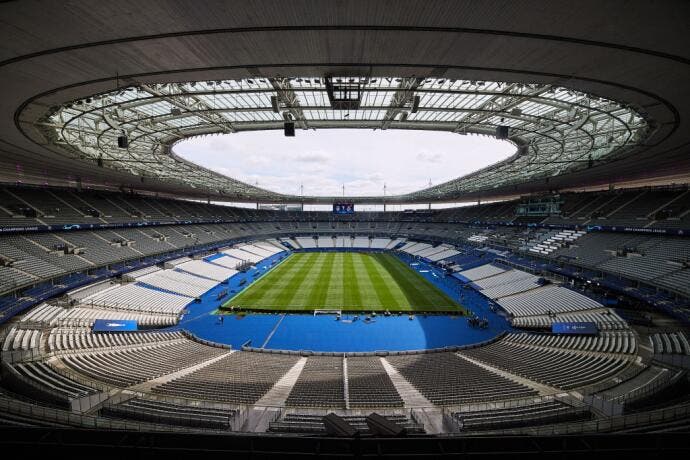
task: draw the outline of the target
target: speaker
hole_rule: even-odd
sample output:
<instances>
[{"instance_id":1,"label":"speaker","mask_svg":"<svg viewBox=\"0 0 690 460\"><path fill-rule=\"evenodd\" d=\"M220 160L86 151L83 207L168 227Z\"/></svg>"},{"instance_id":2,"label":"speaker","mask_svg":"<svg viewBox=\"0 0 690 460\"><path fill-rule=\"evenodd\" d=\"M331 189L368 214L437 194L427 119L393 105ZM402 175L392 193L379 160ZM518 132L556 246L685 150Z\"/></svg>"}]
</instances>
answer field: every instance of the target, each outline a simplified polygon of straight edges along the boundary
<instances>
[{"instance_id":1,"label":"speaker","mask_svg":"<svg viewBox=\"0 0 690 460\"><path fill-rule=\"evenodd\" d=\"M500 125L496 127L496 138L499 139L508 139L509 135L509 126L501 125Z\"/></svg>"},{"instance_id":2,"label":"speaker","mask_svg":"<svg viewBox=\"0 0 690 460\"><path fill-rule=\"evenodd\" d=\"M376 413L372 413L365 418L365 421L372 434L376 436L391 436L398 437L406 435L406 429L395 423Z\"/></svg>"},{"instance_id":3,"label":"speaker","mask_svg":"<svg viewBox=\"0 0 690 460\"><path fill-rule=\"evenodd\" d=\"M271 96L271 98L270 98L273 111L276 113L278 113L280 112L278 103L277 96Z\"/></svg>"},{"instance_id":4,"label":"speaker","mask_svg":"<svg viewBox=\"0 0 690 460\"><path fill-rule=\"evenodd\" d=\"M328 435L340 437L353 437L359 435L359 431L351 425L343 418L334 413L330 413L323 418L324 426Z\"/></svg>"},{"instance_id":5,"label":"speaker","mask_svg":"<svg viewBox=\"0 0 690 460\"><path fill-rule=\"evenodd\" d=\"M295 135L295 126L294 122L285 122L284 125L284 135L288 137L294 137Z\"/></svg>"},{"instance_id":6,"label":"speaker","mask_svg":"<svg viewBox=\"0 0 690 460\"><path fill-rule=\"evenodd\" d=\"M97 160L97 164L99 167L103 167L103 160L101 156L99 156Z\"/></svg>"},{"instance_id":7,"label":"speaker","mask_svg":"<svg viewBox=\"0 0 690 460\"><path fill-rule=\"evenodd\" d=\"M414 96L413 99L412 104L411 113L416 113L418 110L420 102L420 96Z\"/></svg>"},{"instance_id":8,"label":"speaker","mask_svg":"<svg viewBox=\"0 0 690 460\"><path fill-rule=\"evenodd\" d=\"M117 139L119 149L120 148L127 148L128 146L128 139L126 135L119 135Z\"/></svg>"}]
</instances>

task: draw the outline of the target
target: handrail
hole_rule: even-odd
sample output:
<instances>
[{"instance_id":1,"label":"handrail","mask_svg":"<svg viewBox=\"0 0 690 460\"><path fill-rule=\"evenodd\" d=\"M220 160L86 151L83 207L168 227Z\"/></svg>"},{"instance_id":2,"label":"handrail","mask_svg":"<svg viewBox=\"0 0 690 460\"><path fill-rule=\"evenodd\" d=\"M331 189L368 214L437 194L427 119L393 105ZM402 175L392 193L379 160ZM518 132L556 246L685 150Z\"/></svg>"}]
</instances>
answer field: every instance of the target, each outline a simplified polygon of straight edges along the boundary
<instances>
[{"instance_id":1,"label":"handrail","mask_svg":"<svg viewBox=\"0 0 690 460\"><path fill-rule=\"evenodd\" d=\"M681 404L673 407L644 412L608 417L604 417L586 421L558 423L558 422L545 425L528 425L524 427L481 431L470 431L462 432L474 436L498 436L523 435L546 436L567 434L571 435L593 433L614 432L643 427L675 420L688 418L690 414L690 404ZM452 433L436 435L441 437L455 435ZM450 417L450 413L444 412L445 417Z\"/></svg>"},{"instance_id":2,"label":"handrail","mask_svg":"<svg viewBox=\"0 0 690 460\"><path fill-rule=\"evenodd\" d=\"M614 401L624 405L632 403L657 393L662 389L670 387L677 383L680 379L687 378L686 371L674 372L670 370L668 372L674 374L658 380L650 385L646 385L640 388L638 388L630 392L611 398L611 401Z\"/></svg>"}]
</instances>

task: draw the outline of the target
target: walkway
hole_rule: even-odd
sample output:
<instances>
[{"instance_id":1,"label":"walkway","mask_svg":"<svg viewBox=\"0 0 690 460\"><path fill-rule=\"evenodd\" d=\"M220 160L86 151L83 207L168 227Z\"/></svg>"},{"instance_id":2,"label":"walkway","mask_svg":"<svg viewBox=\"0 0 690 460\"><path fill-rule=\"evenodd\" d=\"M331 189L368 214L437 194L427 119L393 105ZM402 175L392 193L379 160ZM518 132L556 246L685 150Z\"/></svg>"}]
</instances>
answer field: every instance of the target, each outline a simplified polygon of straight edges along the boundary
<instances>
[{"instance_id":1,"label":"walkway","mask_svg":"<svg viewBox=\"0 0 690 460\"><path fill-rule=\"evenodd\" d=\"M302 357L297 362L286 374L282 376L265 395L255 403L255 406L284 406L285 402L301 373L306 363L307 359L306 357Z\"/></svg>"}]
</instances>

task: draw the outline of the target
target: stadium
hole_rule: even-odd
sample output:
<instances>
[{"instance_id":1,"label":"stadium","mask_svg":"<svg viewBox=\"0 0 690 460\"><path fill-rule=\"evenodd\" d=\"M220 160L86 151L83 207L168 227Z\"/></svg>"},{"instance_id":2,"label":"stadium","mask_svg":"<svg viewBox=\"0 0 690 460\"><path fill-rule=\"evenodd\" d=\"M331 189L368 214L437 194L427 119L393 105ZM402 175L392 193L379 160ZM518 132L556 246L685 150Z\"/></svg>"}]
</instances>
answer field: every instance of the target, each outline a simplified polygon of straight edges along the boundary
<instances>
[{"instance_id":1,"label":"stadium","mask_svg":"<svg viewBox=\"0 0 690 460\"><path fill-rule=\"evenodd\" d=\"M683 455L690 422L690 54L687 47L690 5L685 2L606 1L268 1L239 2L172 0L94 2L37 0L0 2L0 92L0 443L4 448L57 454L274 457L389 458L512 455L575 457L613 455ZM466 172L432 154L404 157L400 146L417 137L433 149L449 139ZM334 189L314 161L333 162L347 157ZM477 137L509 152L501 158L461 146ZM317 156L294 142L336 135ZM354 151L366 142L378 146L358 173ZM222 140L225 168L203 160ZM382 187L382 193L359 187L366 179ZM432 184L426 173L436 167L443 172ZM386 147L390 134L408 136ZM261 172L249 179L247 164Z\"/></svg>"}]
</instances>

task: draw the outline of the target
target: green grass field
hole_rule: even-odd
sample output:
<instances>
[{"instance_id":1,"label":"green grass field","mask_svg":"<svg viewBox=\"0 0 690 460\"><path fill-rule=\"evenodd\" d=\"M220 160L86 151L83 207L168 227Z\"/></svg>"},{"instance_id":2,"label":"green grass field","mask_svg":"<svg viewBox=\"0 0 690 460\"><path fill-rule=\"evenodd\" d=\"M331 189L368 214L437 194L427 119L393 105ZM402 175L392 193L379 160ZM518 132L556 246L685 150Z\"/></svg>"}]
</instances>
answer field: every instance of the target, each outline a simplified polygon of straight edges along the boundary
<instances>
[{"instance_id":1,"label":"green grass field","mask_svg":"<svg viewBox=\"0 0 690 460\"><path fill-rule=\"evenodd\" d=\"M310 252L294 254L223 305L260 310L294 310L337 309L351 311L361 310L366 311L381 310L400 311L464 311L462 307L397 258L388 254Z\"/></svg>"}]
</instances>

